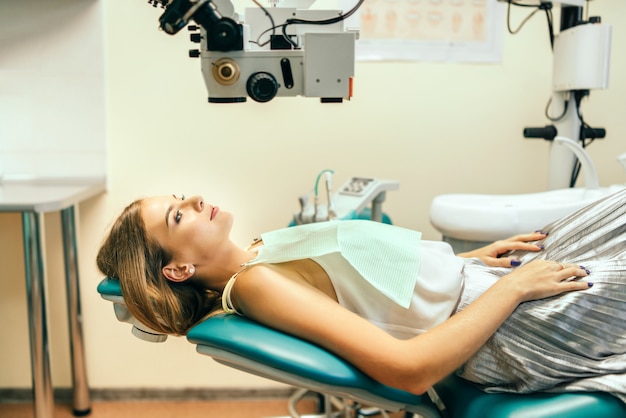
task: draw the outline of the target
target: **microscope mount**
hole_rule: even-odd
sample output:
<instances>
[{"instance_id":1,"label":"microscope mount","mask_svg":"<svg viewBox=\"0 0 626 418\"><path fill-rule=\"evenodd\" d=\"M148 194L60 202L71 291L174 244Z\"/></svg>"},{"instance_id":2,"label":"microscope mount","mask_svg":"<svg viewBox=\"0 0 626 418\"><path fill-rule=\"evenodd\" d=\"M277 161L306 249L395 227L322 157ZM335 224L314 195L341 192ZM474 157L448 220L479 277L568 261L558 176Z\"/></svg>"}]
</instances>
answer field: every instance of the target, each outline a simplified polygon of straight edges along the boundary
<instances>
[{"instance_id":1,"label":"microscope mount","mask_svg":"<svg viewBox=\"0 0 626 418\"><path fill-rule=\"evenodd\" d=\"M575 5L583 1L570 0L562 1L560 33L554 38L553 51L553 92L546 115L554 124L539 128L525 128L523 133L525 138L540 138L551 141L558 136L571 138L580 143L584 149L588 140L604 138L606 134L605 129L591 127L584 122L580 109L582 99L588 96L591 89L604 89L608 87L611 39L611 25L601 24L600 17L591 17L587 20L582 19L582 7ZM548 189L552 190L561 188L574 187L581 165L575 154L566 147L555 146L552 142L550 151Z\"/></svg>"}]
</instances>

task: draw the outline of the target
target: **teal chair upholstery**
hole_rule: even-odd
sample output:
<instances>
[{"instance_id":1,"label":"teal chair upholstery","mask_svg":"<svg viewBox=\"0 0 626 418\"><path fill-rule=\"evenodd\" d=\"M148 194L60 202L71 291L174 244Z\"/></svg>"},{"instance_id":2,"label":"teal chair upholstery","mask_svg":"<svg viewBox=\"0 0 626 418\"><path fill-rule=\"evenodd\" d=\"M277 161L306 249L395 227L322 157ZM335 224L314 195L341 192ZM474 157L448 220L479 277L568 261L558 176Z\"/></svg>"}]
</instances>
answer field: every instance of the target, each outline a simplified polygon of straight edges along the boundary
<instances>
[{"instance_id":1,"label":"teal chair upholstery","mask_svg":"<svg viewBox=\"0 0 626 418\"><path fill-rule=\"evenodd\" d=\"M617 398L607 393L588 392L562 393L506 394L500 393L496 394L482 392L468 382L456 376L450 376L434 386L436 391L445 405L449 416L455 418L611 418L626 417L626 405Z\"/></svg>"},{"instance_id":2,"label":"teal chair upholstery","mask_svg":"<svg viewBox=\"0 0 626 418\"><path fill-rule=\"evenodd\" d=\"M196 325L187 335L188 341L197 345L197 351L231 367L315 392L334 396L391 411L405 410L408 418L414 414L427 418L441 417L454 418L605 418L626 417L626 405L610 394L602 393L566 393L556 394L542 393L526 395L512 394L487 394L453 375L433 387L446 409L440 410L434 405L442 406L432 392L434 404L427 395L419 396L386 386L368 377L346 361L318 346L267 327L246 318L233 315L216 315ZM116 304L116 314L120 320L138 325L120 306L123 300L118 281L106 278L100 284L97 289L103 297ZM138 336L150 334L150 330L143 330Z\"/></svg>"},{"instance_id":3,"label":"teal chair upholstery","mask_svg":"<svg viewBox=\"0 0 626 418\"><path fill-rule=\"evenodd\" d=\"M289 335L264 326L254 321L239 316L222 314L206 320L191 329L187 335L188 340L197 345L198 352L209 356L219 362L241 370L315 392L355 401L359 403L391 411L398 411L402 410L418 414L426 418L435 418L440 416L436 408L426 396L419 396L384 385L368 377L350 364L320 347Z\"/></svg>"},{"instance_id":4,"label":"teal chair upholstery","mask_svg":"<svg viewBox=\"0 0 626 418\"><path fill-rule=\"evenodd\" d=\"M104 278L98 285L97 290L100 295L107 300L111 297L122 297L122 293L120 285L118 280L109 278Z\"/></svg>"}]
</instances>

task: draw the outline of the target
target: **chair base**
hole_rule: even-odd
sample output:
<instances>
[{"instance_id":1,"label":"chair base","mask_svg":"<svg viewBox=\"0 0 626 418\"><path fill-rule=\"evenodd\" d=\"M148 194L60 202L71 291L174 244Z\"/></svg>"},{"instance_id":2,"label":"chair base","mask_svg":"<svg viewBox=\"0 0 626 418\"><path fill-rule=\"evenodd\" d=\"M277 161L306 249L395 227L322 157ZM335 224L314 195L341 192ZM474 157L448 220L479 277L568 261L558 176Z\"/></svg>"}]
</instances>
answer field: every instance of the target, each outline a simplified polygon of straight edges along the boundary
<instances>
[{"instance_id":1,"label":"chair base","mask_svg":"<svg viewBox=\"0 0 626 418\"><path fill-rule=\"evenodd\" d=\"M288 398L288 406L289 416L275 417L271 418L367 418L371 417L382 418L389 418L387 412L377 407L364 407L357 403L346 401L330 395L317 393L319 404L319 413L315 414L299 415L297 404L308 394L313 392L306 389L298 389Z\"/></svg>"}]
</instances>

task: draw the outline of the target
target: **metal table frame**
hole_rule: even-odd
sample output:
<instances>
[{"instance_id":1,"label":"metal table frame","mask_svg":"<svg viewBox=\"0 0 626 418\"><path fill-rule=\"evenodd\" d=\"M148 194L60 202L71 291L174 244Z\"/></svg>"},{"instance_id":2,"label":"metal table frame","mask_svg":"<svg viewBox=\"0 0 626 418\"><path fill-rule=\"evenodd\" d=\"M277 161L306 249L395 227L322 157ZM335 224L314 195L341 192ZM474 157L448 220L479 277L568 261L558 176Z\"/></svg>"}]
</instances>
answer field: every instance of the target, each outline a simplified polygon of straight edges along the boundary
<instances>
[{"instance_id":1,"label":"metal table frame","mask_svg":"<svg viewBox=\"0 0 626 418\"><path fill-rule=\"evenodd\" d=\"M79 285L75 209L78 203L105 191L104 180L93 180L76 183L24 182L0 183L0 212L20 212L22 217L26 288L29 318L29 327L32 381L35 414L35 418L46 418L54 416L54 402L50 369L45 284L45 263L42 245L44 233L42 218L45 212L60 212L61 217L70 343L70 355L72 368L73 410L75 416L84 416L92 412L85 363Z\"/></svg>"}]
</instances>

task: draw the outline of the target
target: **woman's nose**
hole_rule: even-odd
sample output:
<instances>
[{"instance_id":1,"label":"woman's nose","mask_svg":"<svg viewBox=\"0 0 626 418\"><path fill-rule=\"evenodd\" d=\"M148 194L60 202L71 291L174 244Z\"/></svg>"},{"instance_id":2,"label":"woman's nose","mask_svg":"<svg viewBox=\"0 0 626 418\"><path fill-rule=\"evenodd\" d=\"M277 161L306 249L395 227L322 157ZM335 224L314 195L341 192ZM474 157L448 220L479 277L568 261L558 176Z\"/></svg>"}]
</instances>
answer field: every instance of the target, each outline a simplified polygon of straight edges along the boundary
<instances>
[{"instance_id":1,"label":"woman's nose","mask_svg":"<svg viewBox=\"0 0 626 418\"><path fill-rule=\"evenodd\" d=\"M201 212L204 210L204 199L202 199L202 196L193 196L188 198L184 201L186 205L191 207L192 209L196 211Z\"/></svg>"},{"instance_id":2,"label":"woman's nose","mask_svg":"<svg viewBox=\"0 0 626 418\"><path fill-rule=\"evenodd\" d=\"M204 201L202 197L203 196L196 195L198 196L194 196L191 198L187 199L188 204L190 204L196 211L201 212L204 210Z\"/></svg>"}]
</instances>

